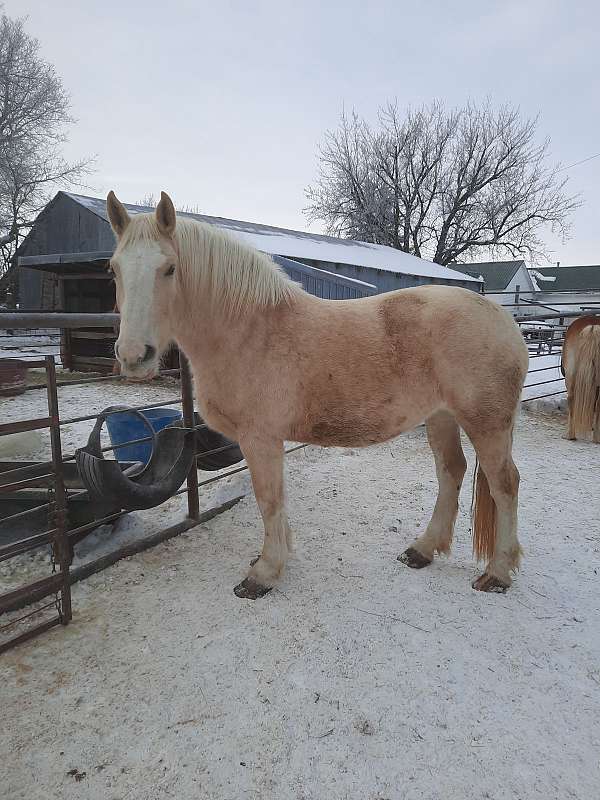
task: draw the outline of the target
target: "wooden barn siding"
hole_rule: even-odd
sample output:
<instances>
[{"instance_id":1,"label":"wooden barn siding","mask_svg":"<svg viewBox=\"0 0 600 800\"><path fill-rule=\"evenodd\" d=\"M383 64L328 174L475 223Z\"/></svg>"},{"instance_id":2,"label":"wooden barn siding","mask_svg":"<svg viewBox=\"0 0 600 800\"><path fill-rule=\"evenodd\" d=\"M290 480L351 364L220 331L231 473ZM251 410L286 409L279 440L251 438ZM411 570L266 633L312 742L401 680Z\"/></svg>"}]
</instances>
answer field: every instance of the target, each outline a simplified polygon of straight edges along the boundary
<instances>
[{"instance_id":1,"label":"wooden barn siding","mask_svg":"<svg viewBox=\"0 0 600 800\"><path fill-rule=\"evenodd\" d=\"M19 252L19 256L25 256L110 250L114 248L114 237L108 223L64 194L60 193L40 214ZM42 302L51 295L48 286L53 277L40 271L19 267L19 299L22 308L35 309L49 307Z\"/></svg>"}]
</instances>

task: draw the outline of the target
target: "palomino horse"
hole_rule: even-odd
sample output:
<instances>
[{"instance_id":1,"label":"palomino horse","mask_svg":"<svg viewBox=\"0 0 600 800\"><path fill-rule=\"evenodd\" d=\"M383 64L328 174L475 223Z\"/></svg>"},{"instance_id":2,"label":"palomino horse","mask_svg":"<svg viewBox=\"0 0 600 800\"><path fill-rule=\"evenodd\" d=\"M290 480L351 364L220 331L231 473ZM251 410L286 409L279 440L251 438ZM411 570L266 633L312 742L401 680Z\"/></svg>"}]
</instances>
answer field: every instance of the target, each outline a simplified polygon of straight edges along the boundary
<instances>
[{"instance_id":1,"label":"palomino horse","mask_svg":"<svg viewBox=\"0 0 600 800\"><path fill-rule=\"evenodd\" d=\"M600 443L600 316L585 316L577 319L568 328L563 346L561 367L565 378L568 396L568 427L567 438L572 440L592 433L593 441Z\"/></svg>"},{"instance_id":2,"label":"palomino horse","mask_svg":"<svg viewBox=\"0 0 600 800\"><path fill-rule=\"evenodd\" d=\"M466 464L460 441L460 425L473 443L479 462L474 518L474 551L489 562L473 588L501 592L511 584L511 571L519 566L520 548L517 537L517 502L519 475L512 458L513 427L528 363L527 349L516 325L506 310L471 291L441 286L411 288L361 299L328 301L312 297L287 278L271 259L210 225L177 217L171 199L163 192L155 213L130 216L112 191L107 198L108 215L118 241L111 263L122 320L116 350L124 374L143 379L156 373L162 351L174 340L190 360L200 412L207 424L239 443L251 473L256 498L264 523L263 551L234 593L254 600L268 591L281 575L293 543L284 505L283 457L285 440L352 448L383 442L424 422L436 464L439 492L429 526L398 559L416 569L431 563L435 553L449 553Z\"/></svg>"}]
</instances>

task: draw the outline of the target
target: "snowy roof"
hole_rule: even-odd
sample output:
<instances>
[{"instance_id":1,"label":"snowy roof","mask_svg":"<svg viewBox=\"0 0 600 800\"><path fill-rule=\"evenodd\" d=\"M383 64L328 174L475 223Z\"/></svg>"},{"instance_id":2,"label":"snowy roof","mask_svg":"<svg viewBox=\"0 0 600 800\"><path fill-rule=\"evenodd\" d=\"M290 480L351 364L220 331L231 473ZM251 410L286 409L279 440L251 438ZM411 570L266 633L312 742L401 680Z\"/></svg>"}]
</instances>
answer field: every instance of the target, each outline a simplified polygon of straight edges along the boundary
<instances>
[{"instance_id":1,"label":"snowy roof","mask_svg":"<svg viewBox=\"0 0 600 800\"><path fill-rule=\"evenodd\" d=\"M212 224L234 235L253 247L265 253L293 258L353 265L396 273L442 279L448 281L470 281L477 282L477 278L422 259L387 246L311 233L291 230L255 223L184 212L178 214ZM103 219L108 220L105 200L65 192L73 200L82 205ZM124 204L130 214L152 212L152 208L136 205Z\"/></svg>"}]
</instances>

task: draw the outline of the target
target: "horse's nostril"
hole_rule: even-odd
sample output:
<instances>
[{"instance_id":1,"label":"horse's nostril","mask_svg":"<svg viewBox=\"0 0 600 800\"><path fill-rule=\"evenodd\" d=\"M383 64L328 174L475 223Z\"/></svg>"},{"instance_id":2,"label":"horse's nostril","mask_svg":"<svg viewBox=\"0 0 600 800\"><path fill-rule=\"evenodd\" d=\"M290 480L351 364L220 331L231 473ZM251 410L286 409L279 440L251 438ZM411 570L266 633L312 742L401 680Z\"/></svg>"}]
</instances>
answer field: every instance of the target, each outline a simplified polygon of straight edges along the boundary
<instances>
[{"instance_id":1,"label":"horse's nostril","mask_svg":"<svg viewBox=\"0 0 600 800\"><path fill-rule=\"evenodd\" d=\"M152 346L146 344L145 352L143 358L139 360L141 363L146 362L154 358L156 352L156 348Z\"/></svg>"},{"instance_id":2,"label":"horse's nostril","mask_svg":"<svg viewBox=\"0 0 600 800\"><path fill-rule=\"evenodd\" d=\"M115 353L122 365L131 368L142 365L153 360L157 353L156 348L150 345L142 345L135 343L127 345L120 344L115 343ZM143 348L143 354L140 354Z\"/></svg>"}]
</instances>

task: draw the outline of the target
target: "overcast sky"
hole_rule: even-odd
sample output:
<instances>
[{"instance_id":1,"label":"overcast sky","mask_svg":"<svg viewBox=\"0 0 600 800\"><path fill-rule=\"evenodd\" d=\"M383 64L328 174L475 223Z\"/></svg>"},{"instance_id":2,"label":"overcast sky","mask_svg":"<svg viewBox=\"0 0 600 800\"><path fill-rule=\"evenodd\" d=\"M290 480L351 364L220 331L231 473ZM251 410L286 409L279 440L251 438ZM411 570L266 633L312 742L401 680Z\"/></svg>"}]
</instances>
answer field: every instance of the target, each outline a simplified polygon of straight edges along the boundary
<instances>
[{"instance_id":1,"label":"overcast sky","mask_svg":"<svg viewBox=\"0 0 600 800\"><path fill-rule=\"evenodd\" d=\"M44 57L53 62L71 96L76 123L70 134L68 157L98 156L90 194L103 195L112 187L123 201L133 202L152 192L168 191L177 205L197 206L206 213L294 228L309 228L302 211L305 205L304 188L315 178L316 148L324 130L335 126L343 106L374 120L378 106L395 97L401 105L420 104L439 97L449 105L485 99L519 105L524 115L540 115L539 133L551 137L553 159L567 165L600 153L600 4L587 0L461 0L325 2L312 0L249 2L177 0L4 0L6 14L28 16L27 30L40 39ZM582 193L585 205L574 214L573 237L565 243L548 236L553 260L566 264L600 263L600 162L600 157L568 170L570 191Z\"/></svg>"}]
</instances>

